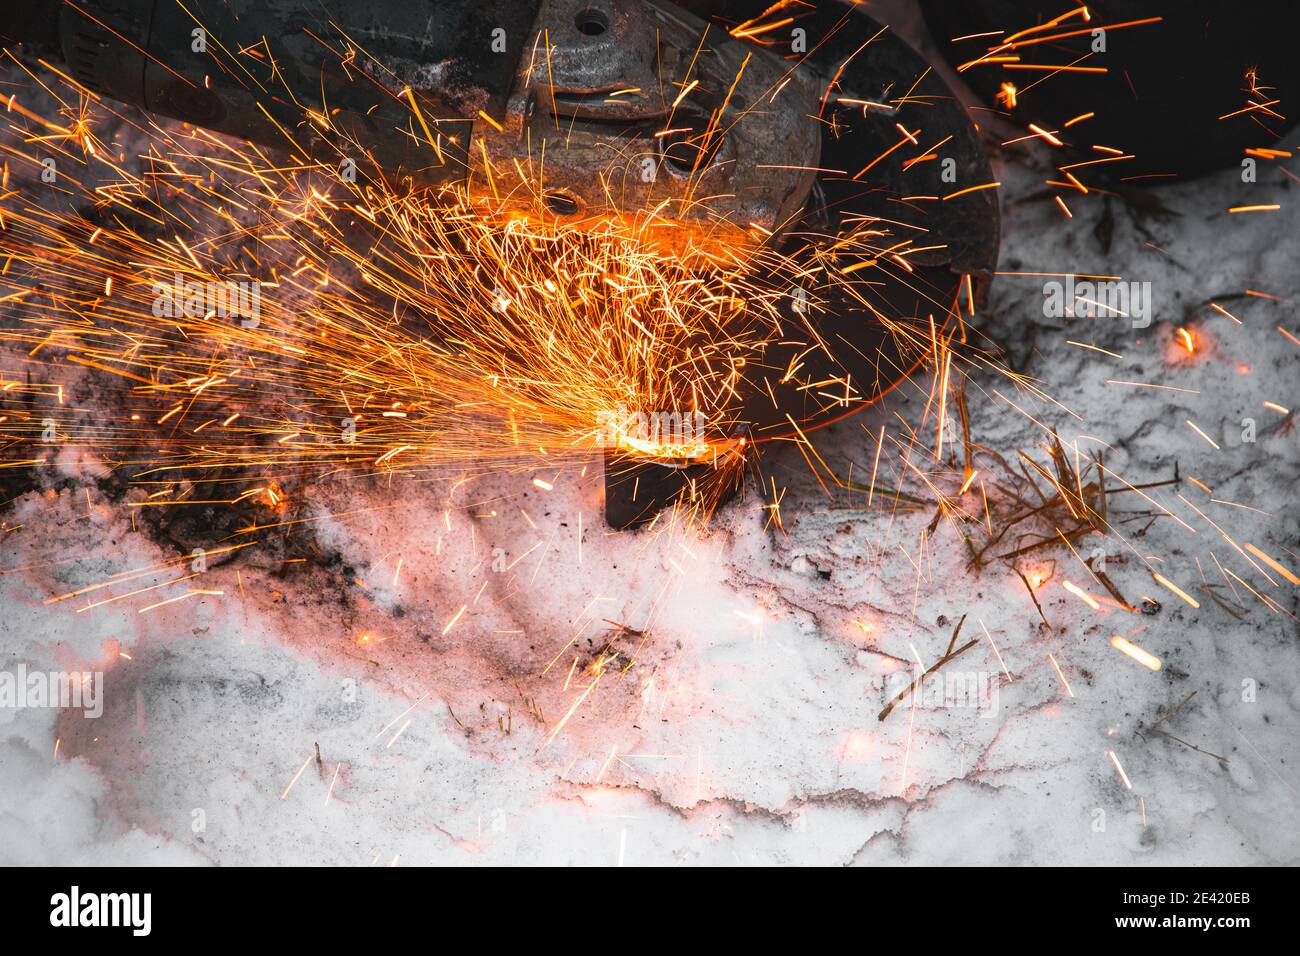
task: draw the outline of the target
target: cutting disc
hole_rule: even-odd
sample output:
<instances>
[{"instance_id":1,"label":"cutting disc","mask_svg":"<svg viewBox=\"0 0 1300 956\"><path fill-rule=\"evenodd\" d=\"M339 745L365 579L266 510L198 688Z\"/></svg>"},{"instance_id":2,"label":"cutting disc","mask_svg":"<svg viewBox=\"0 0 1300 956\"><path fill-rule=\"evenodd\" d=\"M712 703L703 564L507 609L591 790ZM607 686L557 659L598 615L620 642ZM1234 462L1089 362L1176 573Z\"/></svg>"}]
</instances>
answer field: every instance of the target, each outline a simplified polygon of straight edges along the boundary
<instances>
[{"instance_id":1,"label":"cutting disc","mask_svg":"<svg viewBox=\"0 0 1300 956\"><path fill-rule=\"evenodd\" d=\"M786 232L779 248L789 261L768 271L763 281L786 292L781 304L781 327L747 371L739 422L760 442L822 427L864 408L891 390L924 362L934 336L955 325L959 313L984 297L996 266L999 237L998 203L985 150L965 109L919 55L893 33L859 10L835 2L771 4L745 1L688 4L701 16L785 58L793 72L811 77L823 94L819 114L822 142L817 179L802 217Z\"/></svg>"},{"instance_id":2,"label":"cutting disc","mask_svg":"<svg viewBox=\"0 0 1300 956\"><path fill-rule=\"evenodd\" d=\"M924 364L938 336L951 335L963 312L984 299L996 266L999 242L998 204L984 147L964 107L917 53L868 15L837 2L688 2L681 4L736 37L778 54L821 92L818 116L821 146L816 179L801 215L775 240L780 256L756 281L779 295L779 326L766 337L759 358L747 365L730 431L752 443L786 438L831 424L876 402ZM709 463L669 465L606 453L606 517L613 527L627 527L649 521L664 504L681 495L695 496L707 477ZM782 108L779 91L765 108Z\"/></svg>"}]
</instances>

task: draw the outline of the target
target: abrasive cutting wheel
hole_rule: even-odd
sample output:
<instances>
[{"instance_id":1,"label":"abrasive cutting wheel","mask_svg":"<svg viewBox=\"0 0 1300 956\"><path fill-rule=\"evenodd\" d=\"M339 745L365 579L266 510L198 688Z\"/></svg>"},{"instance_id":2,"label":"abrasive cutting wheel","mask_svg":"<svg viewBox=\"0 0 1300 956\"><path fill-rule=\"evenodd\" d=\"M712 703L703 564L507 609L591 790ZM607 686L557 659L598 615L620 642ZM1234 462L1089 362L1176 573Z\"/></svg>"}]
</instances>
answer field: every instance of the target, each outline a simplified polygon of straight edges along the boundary
<instances>
[{"instance_id":1,"label":"abrasive cutting wheel","mask_svg":"<svg viewBox=\"0 0 1300 956\"><path fill-rule=\"evenodd\" d=\"M816 178L801 216L780 239L780 250L791 262L767 271L761 281L787 292L781 307L782 327L747 371L732 432L759 443L806 433L855 413L888 393L927 360L933 327L941 332L953 324L970 296L978 303L986 293L998 259L999 219L996 191L985 187L993 179L983 147L964 108L918 54L868 15L838 3L688 2L682 4L733 35L779 56L818 90L821 145ZM674 496L698 487L715 463L668 466L625 456L606 455L606 516L611 526L624 527L648 521ZM782 108L779 93L767 108Z\"/></svg>"}]
</instances>

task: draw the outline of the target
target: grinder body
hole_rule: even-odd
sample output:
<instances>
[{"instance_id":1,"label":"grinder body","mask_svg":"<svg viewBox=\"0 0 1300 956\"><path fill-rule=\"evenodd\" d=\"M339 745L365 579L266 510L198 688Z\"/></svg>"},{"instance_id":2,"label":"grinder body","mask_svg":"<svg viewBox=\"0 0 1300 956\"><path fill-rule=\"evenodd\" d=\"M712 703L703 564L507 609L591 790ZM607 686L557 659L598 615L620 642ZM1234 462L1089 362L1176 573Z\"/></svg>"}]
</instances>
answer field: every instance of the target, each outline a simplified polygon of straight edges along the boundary
<instances>
[{"instance_id":1,"label":"grinder body","mask_svg":"<svg viewBox=\"0 0 1300 956\"><path fill-rule=\"evenodd\" d=\"M797 82L783 93L780 108L751 108L786 77L780 59L741 43L673 4L656 0L375 0L360 4L295 0L117 0L30 0L18 22L0 30L0 43L22 42L64 61L68 75L97 94L333 167L352 163L358 173L413 186L460 184L486 214L523 215L590 231L614 223L636 228L650 245L725 254L769 240L797 215L811 189L819 136L814 118L815 91ZM675 80L689 72L698 82L688 91Z\"/></svg>"}]
</instances>

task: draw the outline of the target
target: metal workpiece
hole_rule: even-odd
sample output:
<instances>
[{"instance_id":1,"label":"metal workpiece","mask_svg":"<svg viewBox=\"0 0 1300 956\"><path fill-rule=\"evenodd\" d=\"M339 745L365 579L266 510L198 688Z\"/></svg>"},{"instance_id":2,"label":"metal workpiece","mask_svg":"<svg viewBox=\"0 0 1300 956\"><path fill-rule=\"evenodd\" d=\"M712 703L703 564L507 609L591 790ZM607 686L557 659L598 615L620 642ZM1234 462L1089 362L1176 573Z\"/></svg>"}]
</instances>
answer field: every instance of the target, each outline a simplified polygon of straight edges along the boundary
<instances>
[{"instance_id":1,"label":"metal workpiece","mask_svg":"<svg viewBox=\"0 0 1300 956\"><path fill-rule=\"evenodd\" d=\"M718 453L708 460L685 460L651 459L613 449L604 450L603 497L605 521L612 529L625 530L648 526L669 504L678 503L685 509L708 513L740 491L745 479L743 446L738 444Z\"/></svg>"},{"instance_id":2,"label":"metal workpiece","mask_svg":"<svg viewBox=\"0 0 1300 956\"><path fill-rule=\"evenodd\" d=\"M546 214L585 230L614 220L637 229L647 241L678 250L684 247L738 249L769 241L797 217L810 194L820 139L816 117L817 90L777 56L736 39L673 4L636 0L544 0L504 116L479 118L474 126L470 189L485 205Z\"/></svg>"}]
</instances>

